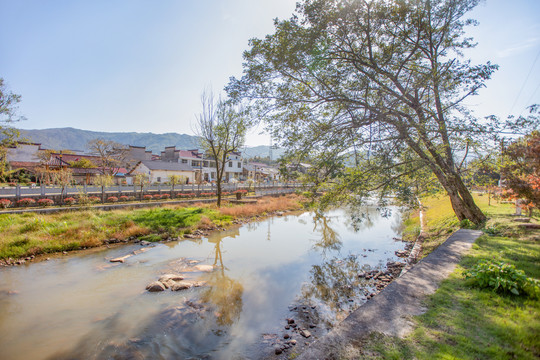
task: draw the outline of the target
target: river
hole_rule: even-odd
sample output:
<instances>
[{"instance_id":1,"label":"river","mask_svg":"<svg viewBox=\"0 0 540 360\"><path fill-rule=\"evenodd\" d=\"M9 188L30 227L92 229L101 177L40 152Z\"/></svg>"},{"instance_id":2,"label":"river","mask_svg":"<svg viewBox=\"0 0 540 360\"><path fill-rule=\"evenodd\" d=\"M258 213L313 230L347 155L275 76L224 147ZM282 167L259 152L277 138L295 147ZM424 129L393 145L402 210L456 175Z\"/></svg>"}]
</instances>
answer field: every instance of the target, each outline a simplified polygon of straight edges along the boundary
<instances>
[{"instance_id":1,"label":"river","mask_svg":"<svg viewBox=\"0 0 540 360\"><path fill-rule=\"evenodd\" d=\"M405 243L394 239L400 237L401 219L397 208L382 217L376 209L366 209L367 216L351 221L352 210L335 209L322 216L307 212L278 216L238 226L197 239L160 243L139 254L126 259L125 263L110 263L109 259L132 253L143 246L136 244L82 251L74 254L54 256L50 260L0 270L0 359L170 359L181 358L252 359L264 355L283 335L287 318L303 315L313 328L310 340L321 335L365 301L365 295L369 292L357 276L360 272L384 267L388 261L398 261L395 251L404 249ZM180 265L195 264L215 265L214 272L188 272L190 278L206 282L205 286L179 291L147 292L144 287L164 274L177 272Z\"/></svg>"}]
</instances>

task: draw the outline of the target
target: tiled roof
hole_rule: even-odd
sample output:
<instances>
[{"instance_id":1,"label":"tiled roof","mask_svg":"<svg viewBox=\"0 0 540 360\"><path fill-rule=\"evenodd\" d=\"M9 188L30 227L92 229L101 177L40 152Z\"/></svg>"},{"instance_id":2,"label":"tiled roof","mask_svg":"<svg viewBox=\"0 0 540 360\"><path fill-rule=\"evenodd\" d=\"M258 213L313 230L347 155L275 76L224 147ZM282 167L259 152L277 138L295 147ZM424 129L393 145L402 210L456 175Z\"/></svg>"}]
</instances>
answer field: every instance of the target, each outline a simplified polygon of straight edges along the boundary
<instances>
[{"instance_id":1,"label":"tiled roof","mask_svg":"<svg viewBox=\"0 0 540 360\"><path fill-rule=\"evenodd\" d=\"M148 169L153 170L158 170L179 171L193 171L193 169L190 165L186 164L172 162L158 161L141 161L141 163L145 165Z\"/></svg>"}]
</instances>

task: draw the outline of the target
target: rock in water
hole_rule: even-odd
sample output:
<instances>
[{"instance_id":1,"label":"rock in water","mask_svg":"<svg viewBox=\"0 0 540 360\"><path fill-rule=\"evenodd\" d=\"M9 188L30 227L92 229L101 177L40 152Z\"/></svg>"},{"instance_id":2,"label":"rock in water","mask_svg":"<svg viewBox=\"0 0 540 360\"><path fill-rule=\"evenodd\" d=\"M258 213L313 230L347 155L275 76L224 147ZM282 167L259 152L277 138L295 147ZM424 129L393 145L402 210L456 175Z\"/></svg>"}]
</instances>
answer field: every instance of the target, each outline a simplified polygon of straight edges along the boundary
<instances>
[{"instance_id":1,"label":"rock in water","mask_svg":"<svg viewBox=\"0 0 540 360\"><path fill-rule=\"evenodd\" d=\"M212 265L197 265L193 267L196 271L205 272L212 272L214 270L214 266Z\"/></svg>"},{"instance_id":2,"label":"rock in water","mask_svg":"<svg viewBox=\"0 0 540 360\"><path fill-rule=\"evenodd\" d=\"M312 335L311 334L308 330L302 329L301 331L300 329L300 333L299 331L300 335L301 335L306 338L308 338Z\"/></svg>"},{"instance_id":3,"label":"rock in water","mask_svg":"<svg viewBox=\"0 0 540 360\"><path fill-rule=\"evenodd\" d=\"M150 292L158 292L163 291L166 289L165 285L158 281L154 281L156 282L153 282L148 285L147 284L146 290Z\"/></svg>"}]
</instances>

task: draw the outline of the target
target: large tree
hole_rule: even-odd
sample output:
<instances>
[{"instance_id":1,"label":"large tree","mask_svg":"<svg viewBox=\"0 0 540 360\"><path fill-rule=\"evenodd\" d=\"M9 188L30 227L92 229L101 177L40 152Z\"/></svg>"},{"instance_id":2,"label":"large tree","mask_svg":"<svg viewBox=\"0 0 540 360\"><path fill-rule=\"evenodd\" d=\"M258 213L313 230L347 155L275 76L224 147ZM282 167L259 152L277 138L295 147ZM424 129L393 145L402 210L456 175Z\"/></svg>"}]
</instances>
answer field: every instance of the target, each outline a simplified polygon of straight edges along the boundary
<instances>
[{"instance_id":1,"label":"large tree","mask_svg":"<svg viewBox=\"0 0 540 360\"><path fill-rule=\"evenodd\" d=\"M217 207L221 207L222 185L225 173L225 167L231 155L239 150L243 146L248 125L245 115L240 108L230 103L215 98L211 91L206 91L201 95L202 111L197 117L196 132L200 139L202 147L209 156L215 161L216 167Z\"/></svg>"},{"instance_id":2,"label":"large tree","mask_svg":"<svg viewBox=\"0 0 540 360\"><path fill-rule=\"evenodd\" d=\"M498 66L490 64L472 65L461 57L462 50L473 46L472 39L464 37L464 26L475 22L463 18L479 1L473 0L306 0L297 5L297 13L289 20L275 22L275 33L250 42L251 49L245 52L244 73L241 79L232 79L226 90L232 98L250 100L255 114L268 122L275 138L295 154L314 154L324 163L323 170L336 161L345 164L353 158L356 166L332 166L330 173L340 189L367 195L372 190L389 190L396 187L403 175L412 176L428 168L448 194L457 217L479 223L485 220L485 216L477 206L460 175L460 163L455 152L464 151L465 144L489 129L488 125L473 118L460 106L464 99L477 93Z\"/></svg>"}]
</instances>

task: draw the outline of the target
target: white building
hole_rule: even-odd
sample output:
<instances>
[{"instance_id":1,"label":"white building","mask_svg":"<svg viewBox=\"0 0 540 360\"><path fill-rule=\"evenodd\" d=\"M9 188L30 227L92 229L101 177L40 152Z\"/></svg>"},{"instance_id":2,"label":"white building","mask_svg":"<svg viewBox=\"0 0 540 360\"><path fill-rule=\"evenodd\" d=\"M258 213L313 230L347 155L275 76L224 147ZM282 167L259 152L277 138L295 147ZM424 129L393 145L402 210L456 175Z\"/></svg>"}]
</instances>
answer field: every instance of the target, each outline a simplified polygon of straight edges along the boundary
<instances>
[{"instance_id":1,"label":"white building","mask_svg":"<svg viewBox=\"0 0 540 360\"><path fill-rule=\"evenodd\" d=\"M191 166L186 164L162 161L154 161L144 160L137 163L134 168L130 171L129 175L133 176L137 174L144 174L148 175L150 183L164 183L168 182L171 175L178 175L184 177L186 183L193 183L196 178L196 172ZM131 179L128 183L132 183Z\"/></svg>"},{"instance_id":2,"label":"white building","mask_svg":"<svg viewBox=\"0 0 540 360\"><path fill-rule=\"evenodd\" d=\"M205 154L196 149L192 150L180 150L175 148L175 146L170 146L165 148L165 150L161 152L162 161L184 164L192 167L195 173L195 181L199 181L199 174L202 174L203 181L211 182L216 180L217 176L216 164L214 159L207 154ZM242 161L242 157L240 152L234 152L229 156L225 166L224 180L229 181L233 179L241 179L243 170Z\"/></svg>"}]
</instances>

